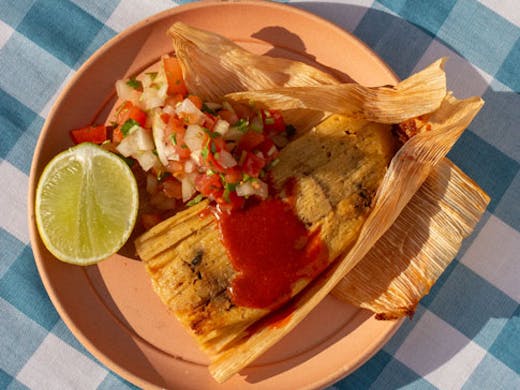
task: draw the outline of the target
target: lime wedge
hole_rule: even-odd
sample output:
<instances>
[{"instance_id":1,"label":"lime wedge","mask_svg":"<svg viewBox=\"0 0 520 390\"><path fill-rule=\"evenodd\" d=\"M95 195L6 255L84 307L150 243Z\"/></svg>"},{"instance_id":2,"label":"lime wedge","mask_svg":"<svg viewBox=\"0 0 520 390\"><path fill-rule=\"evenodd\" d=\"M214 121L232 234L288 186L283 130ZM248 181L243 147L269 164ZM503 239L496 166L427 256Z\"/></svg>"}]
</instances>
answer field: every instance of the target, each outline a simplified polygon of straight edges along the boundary
<instances>
[{"instance_id":1,"label":"lime wedge","mask_svg":"<svg viewBox=\"0 0 520 390\"><path fill-rule=\"evenodd\" d=\"M35 215L37 227L44 244L55 257L65 262L80 265L94 264L117 252L127 241L135 224L138 208L138 191L135 178L127 164L118 156L90 143L82 143L59 154L50 161L43 171L36 190L35 207Z\"/></svg>"}]
</instances>

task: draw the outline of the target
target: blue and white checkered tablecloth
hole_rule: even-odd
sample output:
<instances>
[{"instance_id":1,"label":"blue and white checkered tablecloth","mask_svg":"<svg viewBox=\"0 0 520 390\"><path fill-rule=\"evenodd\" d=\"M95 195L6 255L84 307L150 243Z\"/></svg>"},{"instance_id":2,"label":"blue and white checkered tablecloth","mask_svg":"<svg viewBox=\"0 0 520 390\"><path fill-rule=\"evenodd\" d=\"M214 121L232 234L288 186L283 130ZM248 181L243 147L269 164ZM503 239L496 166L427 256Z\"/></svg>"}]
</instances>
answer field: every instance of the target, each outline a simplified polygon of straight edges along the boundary
<instances>
[{"instance_id":1,"label":"blue and white checkered tablecloth","mask_svg":"<svg viewBox=\"0 0 520 390\"><path fill-rule=\"evenodd\" d=\"M520 2L515 0L363 0L290 2L295 6L315 13L354 33L374 50L403 78L442 56L448 56L449 87L460 97L480 94L487 103L448 156L478 183L492 198L488 210L474 233L464 244L460 253L420 305L413 320L407 321L385 347L353 374L333 385L332 389L385 388L465 388L520 389L520 36ZM68 389L129 388L134 387L102 365L77 342L57 314L40 281L29 242L26 199L31 158L40 130L54 100L69 78L96 49L120 31L151 14L178 5L168 0L0 0L0 307L0 388Z\"/></svg>"}]
</instances>

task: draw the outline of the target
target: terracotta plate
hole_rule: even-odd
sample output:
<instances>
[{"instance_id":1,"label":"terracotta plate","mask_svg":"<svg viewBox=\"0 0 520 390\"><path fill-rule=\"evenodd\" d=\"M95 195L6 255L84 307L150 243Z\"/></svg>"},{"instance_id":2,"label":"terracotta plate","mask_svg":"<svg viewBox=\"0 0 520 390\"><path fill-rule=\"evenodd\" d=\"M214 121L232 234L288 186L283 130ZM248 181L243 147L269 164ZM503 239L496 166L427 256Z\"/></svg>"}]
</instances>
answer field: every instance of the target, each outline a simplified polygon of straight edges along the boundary
<instances>
[{"instance_id":1,"label":"terracotta plate","mask_svg":"<svg viewBox=\"0 0 520 390\"><path fill-rule=\"evenodd\" d=\"M142 264L135 259L118 254L96 266L80 268L57 261L44 247L39 238L34 223L34 191L41 171L51 157L70 146L68 130L94 122L104 122L114 102L114 80L138 73L158 60L161 54L171 51L171 43L164 33L172 23L178 20L225 35L254 52L294 58L325 68L346 80L350 78L365 85L380 85L394 83L396 79L391 70L372 52L355 38L337 27L313 15L288 6L274 3L240 2L203 2L174 8L139 23L111 40L84 64L61 94L45 123L35 152L30 179L29 206L29 222L35 259L44 284L61 317L84 346L105 365L139 387L198 389L209 388L273 389L316 388L332 383L357 368L378 350L398 328L399 322L377 322L370 313L353 307L329 297L321 304L289 335L249 367L223 385L218 385L210 376L207 369L208 360L155 296Z\"/></svg>"}]
</instances>

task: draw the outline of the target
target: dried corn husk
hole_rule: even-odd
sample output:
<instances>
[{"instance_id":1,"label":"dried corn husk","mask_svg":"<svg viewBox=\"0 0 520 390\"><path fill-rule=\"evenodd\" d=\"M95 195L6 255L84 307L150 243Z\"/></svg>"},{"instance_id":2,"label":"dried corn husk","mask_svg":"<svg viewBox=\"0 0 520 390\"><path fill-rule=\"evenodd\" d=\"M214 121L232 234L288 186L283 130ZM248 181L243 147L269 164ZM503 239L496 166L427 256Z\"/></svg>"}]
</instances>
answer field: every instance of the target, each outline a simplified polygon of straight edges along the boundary
<instances>
[{"instance_id":1,"label":"dried corn husk","mask_svg":"<svg viewBox=\"0 0 520 390\"><path fill-rule=\"evenodd\" d=\"M211 359L210 371L218 382L224 381L254 360L289 332L306 317L309 313L364 256L393 223L438 162L442 160L452 146L480 109L483 103L480 98L471 98L459 101L448 94L439 109L432 113L430 119L431 130L419 134L410 140L397 152L379 189L372 212L363 226L357 241L350 251L300 295L295 298L293 303L295 310L287 315L278 327L261 327L252 335L245 335Z\"/></svg>"},{"instance_id":2,"label":"dried corn husk","mask_svg":"<svg viewBox=\"0 0 520 390\"><path fill-rule=\"evenodd\" d=\"M449 160L445 159L435 166L432 172L404 209L395 222L367 254L338 284L333 291L334 295L353 304L376 312L379 319L393 319L413 314L420 299L427 294L432 286L452 260L460 248L463 239L470 234L484 212L490 198L468 177Z\"/></svg>"},{"instance_id":3,"label":"dried corn husk","mask_svg":"<svg viewBox=\"0 0 520 390\"><path fill-rule=\"evenodd\" d=\"M268 90L239 92L228 94L227 98L237 101L261 103L266 106L273 109L311 109L354 117L380 123L395 124L433 111L439 107L440 103L446 94L446 81L443 69L445 59L440 59L425 69L392 87L365 87L354 83L286 88L279 88Z\"/></svg>"},{"instance_id":4,"label":"dried corn husk","mask_svg":"<svg viewBox=\"0 0 520 390\"><path fill-rule=\"evenodd\" d=\"M286 86L337 84L337 80L330 75L303 63L286 59L255 55L242 48L227 38L177 22L167 32L173 40L176 55L181 61L184 79L190 92L210 101L219 99L227 93L240 91L257 90Z\"/></svg>"}]
</instances>

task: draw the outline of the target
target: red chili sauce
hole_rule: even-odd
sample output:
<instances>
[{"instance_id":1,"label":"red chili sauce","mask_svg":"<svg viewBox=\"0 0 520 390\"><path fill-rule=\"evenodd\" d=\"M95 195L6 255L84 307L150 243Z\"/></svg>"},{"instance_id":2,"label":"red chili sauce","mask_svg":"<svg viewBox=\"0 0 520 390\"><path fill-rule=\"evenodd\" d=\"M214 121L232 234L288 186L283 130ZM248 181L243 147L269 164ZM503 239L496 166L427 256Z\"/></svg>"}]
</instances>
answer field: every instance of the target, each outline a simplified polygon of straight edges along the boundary
<instances>
[{"instance_id":1,"label":"red chili sauce","mask_svg":"<svg viewBox=\"0 0 520 390\"><path fill-rule=\"evenodd\" d=\"M328 249L316 233L310 234L303 223L297 217L289 204L278 199L268 199L248 206L244 209L235 210L220 215L219 221L222 238L230 259L237 273L231 284L231 293L233 302L241 306L272 309L280 306L291 297L291 289L295 282L302 278L314 278L328 265Z\"/></svg>"}]
</instances>

